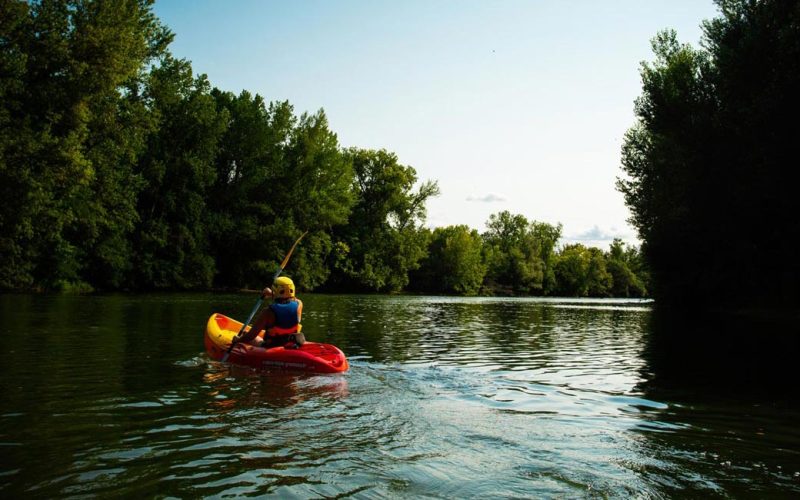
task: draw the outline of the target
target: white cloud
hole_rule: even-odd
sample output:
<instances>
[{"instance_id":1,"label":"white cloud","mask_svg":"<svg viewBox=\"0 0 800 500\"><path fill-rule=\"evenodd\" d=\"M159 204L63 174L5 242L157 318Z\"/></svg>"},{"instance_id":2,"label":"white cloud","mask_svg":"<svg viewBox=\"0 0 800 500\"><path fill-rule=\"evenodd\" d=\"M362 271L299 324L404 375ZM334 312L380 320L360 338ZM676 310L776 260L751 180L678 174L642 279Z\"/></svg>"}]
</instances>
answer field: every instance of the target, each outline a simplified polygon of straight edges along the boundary
<instances>
[{"instance_id":1,"label":"white cloud","mask_svg":"<svg viewBox=\"0 0 800 500\"><path fill-rule=\"evenodd\" d=\"M493 193L489 193L483 196L468 196L465 201L474 202L480 202L487 203L498 202L502 202L506 201L506 198L500 195Z\"/></svg>"},{"instance_id":2,"label":"white cloud","mask_svg":"<svg viewBox=\"0 0 800 500\"><path fill-rule=\"evenodd\" d=\"M590 229L582 233L566 238L575 241L611 241L615 238L620 236L620 235L605 231L601 229L596 225Z\"/></svg>"},{"instance_id":3,"label":"white cloud","mask_svg":"<svg viewBox=\"0 0 800 500\"><path fill-rule=\"evenodd\" d=\"M602 248L607 246L613 239L618 238L628 244L637 245L641 244L630 232L622 231L615 227L611 227L608 231L603 229L596 225L591 228L581 233L564 236L562 243L566 244L579 243L589 247L595 247Z\"/></svg>"}]
</instances>

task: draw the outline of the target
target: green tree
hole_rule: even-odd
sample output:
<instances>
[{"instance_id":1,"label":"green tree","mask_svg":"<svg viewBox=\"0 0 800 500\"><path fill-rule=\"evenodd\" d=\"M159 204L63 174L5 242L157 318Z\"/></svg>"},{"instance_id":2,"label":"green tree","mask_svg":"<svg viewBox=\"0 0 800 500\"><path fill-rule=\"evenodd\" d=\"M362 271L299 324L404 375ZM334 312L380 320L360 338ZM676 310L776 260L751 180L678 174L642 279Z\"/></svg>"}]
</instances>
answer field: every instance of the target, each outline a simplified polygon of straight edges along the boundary
<instances>
[{"instance_id":1,"label":"green tree","mask_svg":"<svg viewBox=\"0 0 800 500\"><path fill-rule=\"evenodd\" d=\"M608 267L606 256L599 248L587 247L581 244L570 244L564 246L555 258L554 272L556 276L556 293L563 296L592 297L607 297L612 295L613 285L613 276Z\"/></svg>"},{"instance_id":2,"label":"green tree","mask_svg":"<svg viewBox=\"0 0 800 500\"><path fill-rule=\"evenodd\" d=\"M483 241L477 230L471 229L464 225L459 225L433 229L427 255L423 261L420 270L413 275L417 278L412 280L414 288L429 292L465 295L475 295L480 291L486 271L486 266L483 260Z\"/></svg>"},{"instance_id":3,"label":"green tree","mask_svg":"<svg viewBox=\"0 0 800 500\"><path fill-rule=\"evenodd\" d=\"M607 268L605 255L599 248L591 247L586 250L588 254L587 279L587 295L593 297L609 297L613 284L613 278Z\"/></svg>"},{"instance_id":4,"label":"green tree","mask_svg":"<svg viewBox=\"0 0 800 500\"><path fill-rule=\"evenodd\" d=\"M530 224L530 230L534 239L539 242L539 256L542 262L543 267L542 274L542 291L544 295L549 295L556 289L556 280L554 268L556 257L556 247L562 235L562 226L560 223L554 226L547 223L532 221Z\"/></svg>"},{"instance_id":5,"label":"green tree","mask_svg":"<svg viewBox=\"0 0 800 500\"><path fill-rule=\"evenodd\" d=\"M210 252L207 226L208 216L206 205L216 174L214 166L218 142L224 132L228 117L227 112L218 112L215 102L210 93L210 86L204 75L194 77L189 62L166 57L159 66L152 70L147 81L146 94L158 125L157 130L148 137L147 149L139 161L139 174L147 182L138 199L139 222L136 229L135 239L136 249L135 282L139 288L195 288L210 286L214 275L215 264Z\"/></svg>"},{"instance_id":6,"label":"green tree","mask_svg":"<svg viewBox=\"0 0 800 500\"><path fill-rule=\"evenodd\" d=\"M346 153L354 168L355 178L353 189L356 195L356 201L347 225L336 228L337 247L339 254L335 262L339 262L332 284L350 289L381 291L395 291L403 289L409 283L409 272L417 269L426 253L429 233L422 228L426 213L426 202L431 197L439 194L438 183L430 181L422 182L416 190L417 176L415 169L400 164L396 155L385 150L366 150L351 148Z\"/></svg>"},{"instance_id":7,"label":"green tree","mask_svg":"<svg viewBox=\"0 0 800 500\"><path fill-rule=\"evenodd\" d=\"M501 286L510 287L515 293L528 293L534 289L541 289L543 280L543 263L538 259L539 243L533 238L528 230L529 222L523 215L512 214L506 210L497 214L492 214L487 224L487 231L483 234L487 249L488 275L490 282L494 282Z\"/></svg>"},{"instance_id":8,"label":"green tree","mask_svg":"<svg viewBox=\"0 0 800 500\"><path fill-rule=\"evenodd\" d=\"M276 209L270 199L274 186L276 163L282 160L281 150L286 143L296 120L288 103L279 108L272 106L268 109L263 99L244 91L237 95L215 89L211 92L219 112L226 111L229 118L224 135L220 141L215 163L216 177L208 200L209 218L209 236L217 269L215 285L235 287L260 286L255 282L264 274L255 272L267 264L257 265L275 249L265 247L268 243L266 235L267 226L274 224Z\"/></svg>"},{"instance_id":9,"label":"green tree","mask_svg":"<svg viewBox=\"0 0 800 500\"><path fill-rule=\"evenodd\" d=\"M81 189L77 220L70 229L71 238L80 249L81 277L93 285L105 288L124 286L131 271L132 251L131 236L138 218L136 207L138 194L143 185L143 179L135 173L137 161L145 148L147 136L153 133L155 125L141 92L149 63L164 54L173 36L157 19L150 9L152 1L130 1L121 3L105 2L83 3L75 12L83 14L76 18L77 40L72 56L88 63L81 70L84 76L82 85L96 90L97 94L85 102L90 118L87 125L86 159L92 164L93 174L85 189Z\"/></svg>"},{"instance_id":10,"label":"green tree","mask_svg":"<svg viewBox=\"0 0 800 500\"><path fill-rule=\"evenodd\" d=\"M26 108L26 83L30 34L33 28L33 22L27 1L0 1L0 89L0 288L28 287L33 285L33 271L35 260L31 254L34 238L34 219L41 208L34 185L38 172L33 171L34 165L24 160L36 150L35 132Z\"/></svg>"},{"instance_id":11,"label":"green tree","mask_svg":"<svg viewBox=\"0 0 800 500\"><path fill-rule=\"evenodd\" d=\"M679 44L675 32L660 33L653 42L656 61L642 66L643 93L636 103L637 124L625 135L622 166L627 176L618 183L632 212L632 221L643 241L642 249L652 276L650 289L658 301L693 306L776 304L795 304L799 294L796 284L800 275L793 242L800 233L800 222L785 215L798 212L798 200L793 191L793 163L796 157L797 116L800 109L800 71L796 63L800 55L800 12L795 1L781 0L719 0L721 15L704 25L703 50ZM743 228L758 228L757 238L743 238Z\"/></svg>"},{"instance_id":12,"label":"green tree","mask_svg":"<svg viewBox=\"0 0 800 500\"><path fill-rule=\"evenodd\" d=\"M134 203L138 183L132 167L148 122L141 117L142 106L126 98L142 76L142 67L164 50L172 36L151 13L151 1L110 2L73 0L24 2L5 0L0 4L1 84L3 110L0 114L0 241L0 286L21 287L36 285L51 287L88 280L105 287L120 284L122 268L130 255L127 239L136 218Z\"/></svg>"},{"instance_id":13,"label":"green tree","mask_svg":"<svg viewBox=\"0 0 800 500\"><path fill-rule=\"evenodd\" d=\"M564 246L559 253L556 260L554 268L557 286L556 293L562 296L569 296L582 297L588 295L589 287L589 272L591 257L586 247L580 244L570 244Z\"/></svg>"},{"instance_id":14,"label":"green tree","mask_svg":"<svg viewBox=\"0 0 800 500\"><path fill-rule=\"evenodd\" d=\"M659 34L653 41L653 49L657 57L655 64L643 64L641 72L645 91L635 104L639 123L627 132L623 149L623 167L630 178L619 181L619 186L633 214L631 220L639 231L648 260L657 277L656 282L667 289L695 290L701 276L687 272L686 263L694 260L697 249L687 242L701 240L709 219L697 224L692 217L704 203L703 184L708 184L708 179L698 182L698 165L711 161L711 153L706 146L713 138L713 94L709 84L701 76L710 70L708 55L678 43L675 31L667 31ZM720 209L709 207L719 217Z\"/></svg>"},{"instance_id":15,"label":"green tree","mask_svg":"<svg viewBox=\"0 0 800 500\"><path fill-rule=\"evenodd\" d=\"M352 189L354 178L354 168L350 156L340 148L336 134L331 130L323 109L314 114L302 114L290 134L285 148L279 152L282 162L275 161L277 168L269 203L274 203L276 214L271 240L281 242L280 248L274 252L275 263L279 262L291 242L306 229L310 231L294 259L292 274L304 288L313 289L326 282L330 274L329 257L335 246L331 234L334 227L345 223L358 196ZM270 265L269 276L275 267Z\"/></svg>"},{"instance_id":16,"label":"green tree","mask_svg":"<svg viewBox=\"0 0 800 500\"><path fill-rule=\"evenodd\" d=\"M621 239L614 239L610 246L609 251L606 255L607 268L612 277L612 282L611 295L615 297L643 297L647 294L646 287L646 273L644 273L639 254L636 248L630 246L626 247Z\"/></svg>"},{"instance_id":17,"label":"green tree","mask_svg":"<svg viewBox=\"0 0 800 500\"><path fill-rule=\"evenodd\" d=\"M354 201L352 165L340 149L336 135L330 129L323 110L313 115L305 114L298 118L289 102L276 102L266 105L261 97L244 91L238 96L216 90L212 92L219 108L227 111L229 117L228 126L220 145L215 165L217 174L210 205L212 222L210 226L212 244L219 272L215 280L218 285L259 287L268 281L289 246L305 229L310 231L296 252L288 271L302 288L313 289L327 280L334 247L330 235L332 226L344 223Z\"/></svg>"},{"instance_id":18,"label":"green tree","mask_svg":"<svg viewBox=\"0 0 800 500\"><path fill-rule=\"evenodd\" d=\"M625 261L628 267L635 276L637 280L637 291L636 289L637 296L645 296L649 294L650 273L640 248L628 245L625 250ZM639 291L638 286L642 286Z\"/></svg>"},{"instance_id":19,"label":"green tree","mask_svg":"<svg viewBox=\"0 0 800 500\"><path fill-rule=\"evenodd\" d=\"M504 211L491 215L487 225L487 230L483 235L486 246L486 259L488 266L487 281L494 287L506 287L516 293L529 294L542 294L549 290L544 287L552 287L554 282L553 255L555 245L561 235L561 225L555 226L534 221L529 222L524 216Z\"/></svg>"}]
</instances>

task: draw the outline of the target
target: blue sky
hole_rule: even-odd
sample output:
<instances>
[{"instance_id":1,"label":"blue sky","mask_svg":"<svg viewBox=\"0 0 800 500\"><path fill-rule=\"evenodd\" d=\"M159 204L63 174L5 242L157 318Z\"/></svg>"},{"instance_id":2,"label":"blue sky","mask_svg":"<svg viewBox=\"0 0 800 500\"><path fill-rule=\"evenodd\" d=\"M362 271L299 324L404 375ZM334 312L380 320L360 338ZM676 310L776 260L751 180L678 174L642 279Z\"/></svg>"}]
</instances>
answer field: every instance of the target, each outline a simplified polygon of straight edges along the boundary
<instances>
[{"instance_id":1,"label":"blue sky","mask_svg":"<svg viewBox=\"0 0 800 500\"><path fill-rule=\"evenodd\" d=\"M676 28L681 41L699 45L701 20L716 16L716 6L709 0L510 1L436 0L425 1L311 0L278 2L250 0L158 0L154 12L177 34L171 49L174 55L192 61L195 72L207 74L213 86L239 93L243 88L272 100L290 100L298 113L323 108L342 146L393 150L403 164L413 166L421 179L437 179L443 194L428 203L428 226L463 224L482 230L489 215L505 209L539 221L564 224L564 242L579 241L604 248L614 235L636 243L635 231L625 221L630 215L614 185L620 171L620 149L624 132L634 123L633 102L640 93L639 62L652 59L650 40L661 28Z\"/></svg>"}]
</instances>

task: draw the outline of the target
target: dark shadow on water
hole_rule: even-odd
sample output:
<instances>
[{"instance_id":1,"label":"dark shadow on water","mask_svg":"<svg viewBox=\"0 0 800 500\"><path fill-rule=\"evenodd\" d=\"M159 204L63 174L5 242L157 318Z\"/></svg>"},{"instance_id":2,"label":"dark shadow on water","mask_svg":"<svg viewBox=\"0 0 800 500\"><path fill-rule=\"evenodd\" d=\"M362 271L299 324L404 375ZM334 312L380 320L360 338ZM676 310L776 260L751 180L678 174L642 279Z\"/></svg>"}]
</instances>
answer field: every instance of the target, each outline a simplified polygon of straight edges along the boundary
<instances>
[{"instance_id":1,"label":"dark shadow on water","mask_svg":"<svg viewBox=\"0 0 800 500\"><path fill-rule=\"evenodd\" d=\"M798 388L797 362L800 351L800 324L791 316L784 315L706 314L688 313L656 308L652 311L650 331L643 354L646 364L645 381L639 389L657 398L665 393L675 393L701 398L714 397L779 400L797 404Z\"/></svg>"},{"instance_id":2,"label":"dark shadow on water","mask_svg":"<svg viewBox=\"0 0 800 500\"><path fill-rule=\"evenodd\" d=\"M636 432L642 436L640 455L648 459L639 469L640 475L662 494L671 498L685 497L730 496L736 498L795 498L800 491L800 436L796 424L800 416L797 369L800 338L797 323L785 315L697 314L656 308L651 314L649 332L642 355L645 363L639 388L646 398L666 403L667 409L643 416Z\"/></svg>"}]
</instances>

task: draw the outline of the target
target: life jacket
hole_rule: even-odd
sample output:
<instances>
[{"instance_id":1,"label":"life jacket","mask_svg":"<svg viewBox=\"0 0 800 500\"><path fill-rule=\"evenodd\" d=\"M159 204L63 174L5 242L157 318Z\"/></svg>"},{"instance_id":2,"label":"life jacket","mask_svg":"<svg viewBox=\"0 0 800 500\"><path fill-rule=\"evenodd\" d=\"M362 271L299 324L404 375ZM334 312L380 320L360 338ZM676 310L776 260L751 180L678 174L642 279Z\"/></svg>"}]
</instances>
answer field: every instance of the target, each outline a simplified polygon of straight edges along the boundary
<instances>
[{"instance_id":1,"label":"life jacket","mask_svg":"<svg viewBox=\"0 0 800 500\"><path fill-rule=\"evenodd\" d=\"M268 306L275 316L275 324L266 331L270 335L286 335L300 332L302 327L300 323L300 317L302 313L302 302L296 299L283 302L274 302Z\"/></svg>"}]
</instances>

